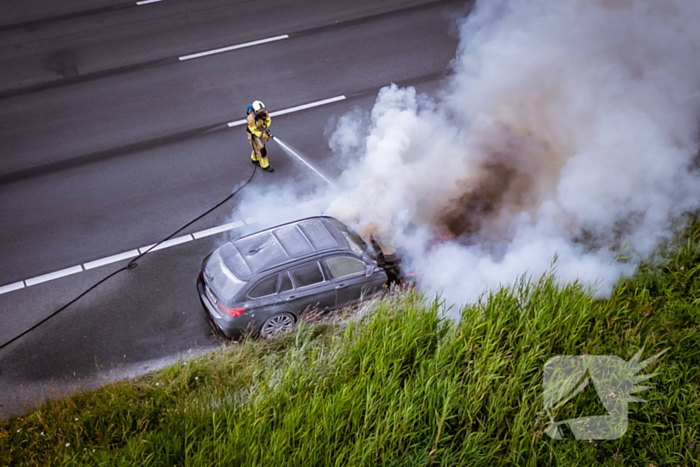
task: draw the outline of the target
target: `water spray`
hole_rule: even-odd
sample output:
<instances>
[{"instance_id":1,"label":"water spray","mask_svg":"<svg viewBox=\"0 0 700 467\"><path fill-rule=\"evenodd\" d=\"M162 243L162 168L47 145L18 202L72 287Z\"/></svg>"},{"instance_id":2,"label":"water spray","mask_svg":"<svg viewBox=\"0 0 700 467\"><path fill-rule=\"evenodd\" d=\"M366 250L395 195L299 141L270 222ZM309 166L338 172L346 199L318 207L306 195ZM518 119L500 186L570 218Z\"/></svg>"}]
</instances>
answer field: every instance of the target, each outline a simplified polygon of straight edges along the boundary
<instances>
[{"instance_id":1,"label":"water spray","mask_svg":"<svg viewBox=\"0 0 700 467\"><path fill-rule=\"evenodd\" d=\"M291 155L295 157L315 173L331 186L336 189L339 188L308 162L300 155L281 140L276 136L272 136L272 139L276 141L288 155Z\"/></svg>"}]
</instances>

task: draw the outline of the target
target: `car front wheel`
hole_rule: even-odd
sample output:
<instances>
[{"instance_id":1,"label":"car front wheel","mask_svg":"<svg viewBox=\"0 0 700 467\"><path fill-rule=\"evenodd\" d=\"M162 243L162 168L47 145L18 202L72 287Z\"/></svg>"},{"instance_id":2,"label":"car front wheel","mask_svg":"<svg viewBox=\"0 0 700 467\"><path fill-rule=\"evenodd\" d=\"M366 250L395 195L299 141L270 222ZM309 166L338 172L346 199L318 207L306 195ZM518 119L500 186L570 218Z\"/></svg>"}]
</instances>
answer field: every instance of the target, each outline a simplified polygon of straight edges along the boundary
<instances>
[{"instance_id":1,"label":"car front wheel","mask_svg":"<svg viewBox=\"0 0 700 467\"><path fill-rule=\"evenodd\" d=\"M270 317L262 326L260 333L262 337L266 339L283 332L290 330L294 326L295 320L291 314L286 313L282 313Z\"/></svg>"}]
</instances>

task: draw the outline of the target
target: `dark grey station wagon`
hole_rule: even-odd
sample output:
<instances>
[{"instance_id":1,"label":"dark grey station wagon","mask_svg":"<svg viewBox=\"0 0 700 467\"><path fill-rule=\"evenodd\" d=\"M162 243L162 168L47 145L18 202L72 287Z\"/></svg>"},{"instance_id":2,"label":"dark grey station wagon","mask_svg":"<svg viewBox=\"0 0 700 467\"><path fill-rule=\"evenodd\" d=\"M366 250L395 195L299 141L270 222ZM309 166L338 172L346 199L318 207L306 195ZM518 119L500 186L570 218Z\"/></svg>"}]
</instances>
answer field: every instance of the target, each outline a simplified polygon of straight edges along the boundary
<instances>
[{"instance_id":1,"label":"dark grey station wagon","mask_svg":"<svg viewBox=\"0 0 700 467\"><path fill-rule=\"evenodd\" d=\"M326 311L351 305L376 293L388 281L387 274L377 263L374 253L359 236L338 220L330 217L313 217L278 226L246 236L221 246L204 259L197 286L202 303L215 324L228 337L237 337L246 332L266 338L292 327L303 313L312 310Z\"/></svg>"}]
</instances>

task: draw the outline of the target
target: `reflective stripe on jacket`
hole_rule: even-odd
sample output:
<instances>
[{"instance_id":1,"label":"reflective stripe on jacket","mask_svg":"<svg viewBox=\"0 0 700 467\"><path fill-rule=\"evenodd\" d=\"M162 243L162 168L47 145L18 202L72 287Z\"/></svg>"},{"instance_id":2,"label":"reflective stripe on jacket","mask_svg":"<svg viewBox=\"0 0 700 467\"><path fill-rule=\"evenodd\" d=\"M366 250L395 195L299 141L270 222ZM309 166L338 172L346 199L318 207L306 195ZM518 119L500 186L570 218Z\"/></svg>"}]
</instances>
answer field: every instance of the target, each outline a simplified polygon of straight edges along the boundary
<instances>
[{"instance_id":1,"label":"reflective stripe on jacket","mask_svg":"<svg viewBox=\"0 0 700 467\"><path fill-rule=\"evenodd\" d=\"M250 113L247 117L247 131L251 134L259 138L260 138L265 130L270 127L271 123L271 119L269 115L265 118L256 118L254 113Z\"/></svg>"}]
</instances>

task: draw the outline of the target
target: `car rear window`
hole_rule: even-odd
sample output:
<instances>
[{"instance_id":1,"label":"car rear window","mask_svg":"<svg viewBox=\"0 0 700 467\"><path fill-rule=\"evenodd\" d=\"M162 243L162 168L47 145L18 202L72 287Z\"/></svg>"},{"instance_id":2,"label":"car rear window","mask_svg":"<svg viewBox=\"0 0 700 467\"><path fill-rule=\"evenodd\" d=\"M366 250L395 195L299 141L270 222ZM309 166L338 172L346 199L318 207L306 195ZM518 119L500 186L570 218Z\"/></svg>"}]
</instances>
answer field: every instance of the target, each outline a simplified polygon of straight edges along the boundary
<instances>
[{"instance_id":1,"label":"car rear window","mask_svg":"<svg viewBox=\"0 0 700 467\"><path fill-rule=\"evenodd\" d=\"M258 298L274 294L276 293L278 275L274 274L261 280L258 284L254 286L248 294L250 298Z\"/></svg>"},{"instance_id":2,"label":"car rear window","mask_svg":"<svg viewBox=\"0 0 700 467\"><path fill-rule=\"evenodd\" d=\"M363 272L366 270L366 265L364 262L352 257L346 256L337 256L326 259L326 262L333 278L335 279Z\"/></svg>"},{"instance_id":3,"label":"car rear window","mask_svg":"<svg viewBox=\"0 0 700 467\"><path fill-rule=\"evenodd\" d=\"M314 262L305 264L296 268L289 270L290 274L293 279L295 287L298 288L311 285L325 281L319 264L319 263L315 261Z\"/></svg>"},{"instance_id":4,"label":"car rear window","mask_svg":"<svg viewBox=\"0 0 700 467\"><path fill-rule=\"evenodd\" d=\"M226 301L230 300L242 289L246 282L241 280L234 274L229 269L225 264L220 254L220 250L216 250L211 255L205 267L205 278L207 283L213 290L218 297Z\"/></svg>"}]
</instances>

